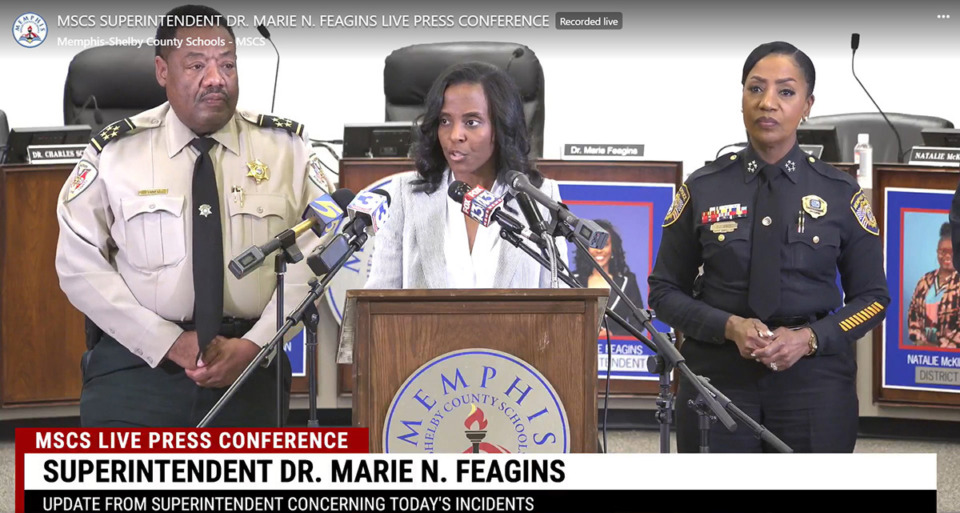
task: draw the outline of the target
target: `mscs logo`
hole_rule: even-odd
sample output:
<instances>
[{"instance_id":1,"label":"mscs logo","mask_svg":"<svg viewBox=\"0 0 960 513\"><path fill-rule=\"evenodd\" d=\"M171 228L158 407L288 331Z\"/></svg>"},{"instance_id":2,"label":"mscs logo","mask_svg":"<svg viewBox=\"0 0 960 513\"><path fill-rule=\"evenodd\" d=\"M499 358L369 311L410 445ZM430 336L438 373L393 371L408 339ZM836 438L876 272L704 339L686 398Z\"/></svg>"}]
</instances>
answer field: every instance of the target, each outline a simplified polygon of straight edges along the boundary
<instances>
[{"instance_id":1,"label":"mscs logo","mask_svg":"<svg viewBox=\"0 0 960 513\"><path fill-rule=\"evenodd\" d=\"M563 406L556 392L544 376L528 363L507 353L488 349L467 349L444 354L430 361L409 377L396 394L387 412L383 435L383 445L385 453L554 453L569 452L569 422Z\"/></svg>"},{"instance_id":2,"label":"mscs logo","mask_svg":"<svg viewBox=\"0 0 960 513\"><path fill-rule=\"evenodd\" d=\"M14 39L22 46L29 48L33 48L38 46L43 43L47 36L47 25L43 17L35 13L30 12L19 16L14 22L12 31Z\"/></svg>"}]
</instances>

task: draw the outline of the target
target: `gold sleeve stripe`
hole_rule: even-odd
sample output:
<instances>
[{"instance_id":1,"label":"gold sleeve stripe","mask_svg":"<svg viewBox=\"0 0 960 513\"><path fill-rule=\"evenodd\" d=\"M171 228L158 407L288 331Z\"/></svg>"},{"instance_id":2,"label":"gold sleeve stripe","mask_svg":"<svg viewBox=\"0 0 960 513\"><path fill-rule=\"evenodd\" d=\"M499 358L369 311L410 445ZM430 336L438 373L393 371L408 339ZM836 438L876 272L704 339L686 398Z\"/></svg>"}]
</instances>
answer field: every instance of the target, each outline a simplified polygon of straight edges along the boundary
<instances>
[{"instance_id":1,"label":"gold sleeve stripe","mask_svg":"<svg viewBox=\"0 0 960 513\"><path fill-rule=\"evenodd\" d=\"M873 317L881 313L884 309L879 303L874 302L861 310L849 316L838 324L844 331L848 331L868 321Z\"/></svg>"}]
</instances>

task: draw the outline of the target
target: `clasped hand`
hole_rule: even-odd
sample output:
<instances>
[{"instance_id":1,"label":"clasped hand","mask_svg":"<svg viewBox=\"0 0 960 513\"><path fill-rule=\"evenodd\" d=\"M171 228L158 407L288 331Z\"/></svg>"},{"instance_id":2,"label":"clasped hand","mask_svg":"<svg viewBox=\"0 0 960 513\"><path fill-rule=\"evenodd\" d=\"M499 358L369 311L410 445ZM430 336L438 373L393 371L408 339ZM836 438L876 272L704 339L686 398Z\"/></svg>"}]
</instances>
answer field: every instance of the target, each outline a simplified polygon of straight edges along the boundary
<instances>
[{"instance_id":1,"label":"clasped hand","mask_svg":"<svg viewBox=\"0 0 960 513\"><path fill-rule=\"evenodd\" d=\"M184 331L167 353L167 358L185 369L186 375L200 387L221 388L231 385L261 350L255 343L247 339L217 336L208 346L202 356L198 359L199 348L196 331Z\"/></svg>"},{"instance_id":2,"label":"clasped hand","mask_svg":"<svg viewBox=\"0 0 960 513\"><path fill-rule=\"evenodd\" d=\"M740 354L744 358L754 360L774 371L782 371L791 367L801 358L809 352L810 327L797 330L781 327L771 331L760 319L746 318L734 316L727 322L726 337L737 344Z\"/></svg>"}]
</instances>

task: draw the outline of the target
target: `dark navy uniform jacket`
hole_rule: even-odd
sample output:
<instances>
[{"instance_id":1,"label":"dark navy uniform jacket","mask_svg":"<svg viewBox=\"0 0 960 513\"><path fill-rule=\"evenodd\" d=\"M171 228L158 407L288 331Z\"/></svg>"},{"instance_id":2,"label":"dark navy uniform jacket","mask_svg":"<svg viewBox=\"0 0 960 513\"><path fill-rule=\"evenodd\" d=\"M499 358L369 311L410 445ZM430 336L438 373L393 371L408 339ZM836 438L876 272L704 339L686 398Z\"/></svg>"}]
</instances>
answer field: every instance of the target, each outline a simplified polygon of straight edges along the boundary
<instances>
[{"instance_id":1,"label":"dark navy uniform jacket","mask_svg":"<svg viewBox=\"0 0 960 513\"><path fill-rule=\"evenodd\" d=\"M879 230L868 201L855 179L830 165L805 154L797 145L776 165L782 174L774 180L780 204L775 214L782 216L781 253L781 302L772 319L760 319L780 326L776 319L803 318L818 336L818 354L825 355L847 352L849 345L880 323L889 302ZM725 324L731 314L756 318L747 302L753 222L762 222L754 212L763 162L749 147L737 154L728 154L692 174L677 193L664 224L662 240L654 269L649 278L649 303L661 320L698 341L724 344ZM842 281L843 295L837 286L837 271ZM702 264L702 278L697 279Z\"/></svg>"}]
</instances>

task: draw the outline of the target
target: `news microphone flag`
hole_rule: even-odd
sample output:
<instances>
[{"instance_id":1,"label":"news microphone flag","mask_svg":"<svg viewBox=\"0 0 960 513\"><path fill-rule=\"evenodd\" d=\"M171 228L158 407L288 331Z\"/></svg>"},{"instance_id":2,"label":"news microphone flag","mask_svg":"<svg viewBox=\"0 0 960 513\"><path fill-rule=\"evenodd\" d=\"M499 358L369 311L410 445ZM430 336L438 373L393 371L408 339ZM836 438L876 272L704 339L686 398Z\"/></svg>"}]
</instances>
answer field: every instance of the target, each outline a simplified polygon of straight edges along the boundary
<instances>
[{"instance_id":1,"label":"news microphone flag","mask_svg":"<svg viewBox=\"0 0 960 513\"><path fill-rule=\"evenodd\" d=\"M362 219L368 228L368 233L372 235L377 233L385 221L390 200L389 195L384 191L379 190L375 191L361 191L347 207L348 216L351 220Z\"/></svg>"},{"instance_id":2,"label":"news microphone flag","mask_svg":"<svg viewBox=\"0 0 960 513\"><path fill-rule=\"evenodd\" d=\"M487 227L494 221L494 214L498 209L502 207L503 199L486 190L480 186L476 186L464 195L462 206L462 212L485 227Z\"/></svg>"},{"instance_id":3,"label":"news microphone flag","mask_svg":"<svg viewBox=\"0 0 960 513\"><path fill-rule=\"evenodd\" d=\"M302 216L303 221L315 220L315 223L311 225L311 228L318 237L322 237L329 233L334 232L339 228L343 217L343 211L331 195L326 194L311 201Z\"/></svg>"}]
</instances>

